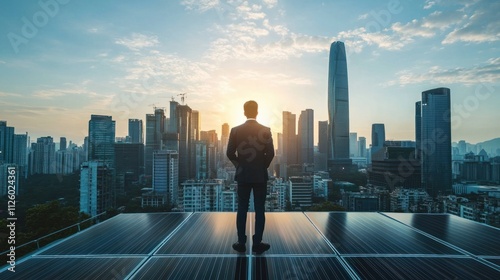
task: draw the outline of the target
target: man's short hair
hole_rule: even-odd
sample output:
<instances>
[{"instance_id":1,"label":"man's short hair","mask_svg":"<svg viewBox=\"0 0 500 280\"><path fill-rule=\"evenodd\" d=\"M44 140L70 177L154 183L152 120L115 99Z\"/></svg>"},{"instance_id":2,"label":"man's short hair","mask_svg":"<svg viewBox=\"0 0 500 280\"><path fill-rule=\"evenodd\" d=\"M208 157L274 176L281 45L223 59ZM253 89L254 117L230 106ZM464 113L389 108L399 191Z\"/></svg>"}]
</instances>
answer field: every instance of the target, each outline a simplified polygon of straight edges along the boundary
<instances>
[{"instance_id":1,"label":"man's short hair","mask_svg":"<svg viewBox=\"0 0 500 280\"><path fill-rule=\"evenodd\" d=\"M244 105L244 113L246 117L250 118L254 118L257 116L258 110L258 105L255 101L251 100L249 101L247 101Z\"/></svg>"}]
</instances>

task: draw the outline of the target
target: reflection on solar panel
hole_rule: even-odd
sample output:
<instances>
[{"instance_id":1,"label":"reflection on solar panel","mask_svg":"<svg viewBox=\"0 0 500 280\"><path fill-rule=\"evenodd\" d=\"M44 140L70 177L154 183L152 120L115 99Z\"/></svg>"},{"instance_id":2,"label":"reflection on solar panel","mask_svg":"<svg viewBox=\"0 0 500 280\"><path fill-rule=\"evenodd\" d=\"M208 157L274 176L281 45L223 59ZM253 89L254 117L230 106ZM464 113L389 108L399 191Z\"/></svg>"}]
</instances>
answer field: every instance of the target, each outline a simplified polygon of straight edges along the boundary
<instances>
[{"instance_id":1,"label":"reflection on solar panel","mask_svg":"<svg viewBox=\"0 0 500 280\"><path fill-rule=\"evenodd\" d=\"M0 279L500 279L500 230L445 214L360 213L332 212L292 212L288 213L267 213L264 241L271 243L271 250L261 255L255 255L250 252L251 244L247 244L247 253L238 254L231 250L231 244L236 241L235 213L174 213L122 214L65 239L54 243L17 262L15 274L4 267L0 272ZM253 235L254 216L252 212L247 219L247 235Z\"/></svg>"}]
</instances>

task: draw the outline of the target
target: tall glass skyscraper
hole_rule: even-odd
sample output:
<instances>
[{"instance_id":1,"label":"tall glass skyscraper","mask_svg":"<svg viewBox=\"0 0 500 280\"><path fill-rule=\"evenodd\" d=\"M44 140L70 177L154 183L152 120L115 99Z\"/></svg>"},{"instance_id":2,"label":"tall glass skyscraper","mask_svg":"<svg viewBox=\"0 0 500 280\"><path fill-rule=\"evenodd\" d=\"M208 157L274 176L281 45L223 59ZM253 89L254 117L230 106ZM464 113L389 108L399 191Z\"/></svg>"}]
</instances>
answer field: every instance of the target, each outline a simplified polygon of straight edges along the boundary
<instances>
[{"instance_id":1,"label":"tall glass skyscraper","mask_svg":"<svg viewBox=\"0 0 500 280\"><path fill-rule=\"evenodd\" d=\"M380 161L385 159L384 143L385 141L385 125L380 123L375 123L377 124L372 124L372 133L371 156L371 160L374 161Z\"/></svg>"},{"instance_id":2,"label":"tall glass skyscraper","mask_svg":"<svg viewBox=\"0 0 500 280\"><path fill-rule=\"evenodd\" d=\"M114 155L115 130L115 122L111 116L95 115L91 115L91 118L89 122L89 135L88 160L94 160L103 161L114 168L115 153Z\"/></svg>"},{"instance_id":3,"label":"tall glass skyscraper","mask_svg":"<svg viewBox=\"0 0 500 280\"><path fill-rule=\"evenodd\" d=\"M298 144L298 160L299 164L314 164L314 111L311 109L307 109L302 111L299 117L298 128L298 138L297 136Z\"/></svg>"},{"instance_id":4,"label":"tall glass skyscraper","mask_svg":"<svg viewBox=\"0 0 500 280\"><path fill-rule=\"evenodd\" d=\"M331 43L329 62L328 85L328 113L329 117L328 134L328 163L330 171L337 170L344 170L347 166L351 165L351 161L349 157L349 116L348 83L348 78L346 56L345 47L343 42L338 41Z\"/></svg>"},{"instance_id":5,"label":"tall glass skyscraper","mask_svg":"<svg viewBox=\"0 0 500 280\"><path fill-rule=\"evenodd\" d=\"M421 113L421 139L420 143L422 164L422 185L430 195L435 196L439 194L447 194L451 193L452 185L451 137L450 95L450 88L436 88L422 92Z\"/></svg>"}]
</instances>

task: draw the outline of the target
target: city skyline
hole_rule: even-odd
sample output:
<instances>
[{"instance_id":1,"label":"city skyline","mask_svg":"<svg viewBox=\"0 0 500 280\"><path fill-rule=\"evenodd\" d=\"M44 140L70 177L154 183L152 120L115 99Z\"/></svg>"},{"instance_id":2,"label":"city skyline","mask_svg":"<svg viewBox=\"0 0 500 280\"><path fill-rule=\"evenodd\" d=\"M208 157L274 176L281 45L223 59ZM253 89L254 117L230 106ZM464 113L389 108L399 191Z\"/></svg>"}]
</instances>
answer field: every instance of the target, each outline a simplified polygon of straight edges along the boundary
<instances>
[{"instance_id":1,"label":"city skyline","mask_svg":"<svg viewBox=\"0 0 500 280\"><path fill-rule=\"evenodd\" d=\"M72 1L47 0L18 3L3 3L0 12L0 74L0 118L16 129L16 134L28 132L31 140L49 135L56 139L62 136L81 145L86 134L90 115L109 115L116 121L116 136L127 136L127 119L142 119L154 112L154 106L168 108L171 98L200 112L201 131L216 129L219 135L223 122L233 127L243 122L242 104L250 98L260 103L259 121L271 127L274 134L282 132L282 111L298 115L304 109L314 109L314 145L318 144L317 123L328 119L327 106L328 51L331 43L337 40L345 42L348 66L350 103L350 132L356 132L370 143L372 123L385 123L387 139L414 140L414 107L422 92L437 87L451 88L452 140L474 143L497 138L500 125L490 120L500 118L496 105L500 103L500 95L495 94L499 86L498 30L500 25L496 13L500 4L493 1L461 1L455 4L444 1L430 1L415 3L408 1L364 1L356 6L348 1L300 3L272 0L244 2L195 1L132 3L111 2L94 5Z\"/></svg>"}]
</instances>

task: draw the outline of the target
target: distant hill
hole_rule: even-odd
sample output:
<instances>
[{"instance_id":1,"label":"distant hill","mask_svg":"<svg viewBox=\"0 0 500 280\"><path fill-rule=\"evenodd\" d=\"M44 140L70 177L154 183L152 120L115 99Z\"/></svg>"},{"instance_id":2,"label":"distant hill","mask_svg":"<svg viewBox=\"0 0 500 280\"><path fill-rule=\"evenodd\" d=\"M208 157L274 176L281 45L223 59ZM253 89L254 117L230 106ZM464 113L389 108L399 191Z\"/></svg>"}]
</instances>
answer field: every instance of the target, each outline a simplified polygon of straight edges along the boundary
<instances>
[{"instance_id":1,"label":"distant hill","mask_svg":"<svg viewBox=\"0 0 500 280\"><path fill-rule=\"evenodd\" d=\"M475 144L478 152L482 149L483 149L488 153L496 153L496 149L500 149L500 138L496 138L494 139L489 140L482 142L478 142L480 143Z\"/></svg>"}]
</instances>

